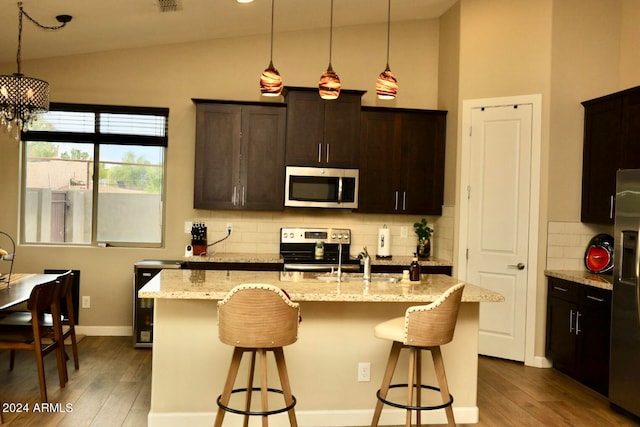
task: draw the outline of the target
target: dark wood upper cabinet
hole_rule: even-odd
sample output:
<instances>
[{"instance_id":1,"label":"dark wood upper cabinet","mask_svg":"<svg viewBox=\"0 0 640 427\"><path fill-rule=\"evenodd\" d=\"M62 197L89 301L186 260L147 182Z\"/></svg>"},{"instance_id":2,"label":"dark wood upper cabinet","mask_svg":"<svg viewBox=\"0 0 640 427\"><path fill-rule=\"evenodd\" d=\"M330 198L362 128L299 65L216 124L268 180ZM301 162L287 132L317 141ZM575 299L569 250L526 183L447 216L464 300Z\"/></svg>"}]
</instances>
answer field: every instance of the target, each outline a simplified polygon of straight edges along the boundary
<instances>
[{"instance_id":1,"label":"dark wood upper cabinet","mask_svg":"<svg viewBox=\"0 0 640 427\"><path fill-rule=\"evenodd\" d=\"M287 102L286 165L297 166L359 168L359 149L361 97L366 92L354 90L342 90L337 100L324 100L320 98L317 88L286 87L283 93Z\"/></svg>"},{"instance_id":2,"label":"dark wood upper cabinet","mask_svg":"<svg viewBox=\"0 0 640 427\"><path fill-rule=\"evenodd\" d=\"M584 121L584 133L581 222L611 224L614 222L616 171L620 169L640 168L640 108L640 86L598 98L583 102L585 112Z\"/></svg>"},{"instance_id":3,"label":"dark wood upper cabinet","mask_svg":"<svg viewBox=\"0 0 640 427\"><path fill-rule=\"evenodd\" d=\"M444 175L446 111L380 108L376 107L363 107L361 117L360 176L359 211L369 213L397 213L427 215L441 215L444 190Z\"/></svg>"},{"instance_id":4,"label":"dark wood upper cabinet","mask_svg":"<svg viewBox=\"0 0 640 427\"><path fill-rule=\"evenodd\" d=\"M262 210L282 210L284 205L284 163L286 108L284 104L268 104L238 103L223 101L194 100L196 104L196 141L194 187L194 208L203 209L239 209Z\"/></svg>"}]
</instances>

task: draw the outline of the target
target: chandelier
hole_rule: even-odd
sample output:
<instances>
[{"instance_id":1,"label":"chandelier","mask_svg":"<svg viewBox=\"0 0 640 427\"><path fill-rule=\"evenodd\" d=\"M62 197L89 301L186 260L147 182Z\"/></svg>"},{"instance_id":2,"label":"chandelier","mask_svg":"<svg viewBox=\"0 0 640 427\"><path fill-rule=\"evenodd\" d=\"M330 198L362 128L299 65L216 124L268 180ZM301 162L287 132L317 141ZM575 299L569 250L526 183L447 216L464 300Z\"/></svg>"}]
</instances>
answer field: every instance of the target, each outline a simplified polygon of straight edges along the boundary
<instances>
[{"instance_id":1,"label":"chandelier","mask_svg":"<svg viewBox=\"0 0 640 427\"><path fill-rule=\"evenodd\" d=\"M26 132L29 124L33 122L39 114L49 110L49 83L43 80L26 76L21 73L21 53L23 16L39 27L46 30L56 30L65 26L73 18L69 15L59 15L55 17L61 25L55 26L45 26L39 23L23 10L22 2L18 2L19 15L18 24L18 44L16 57L17 67L17 72L10 75L0 75L0 126L9 132L14 131L16 139L20 138L21 131Z\"/></svg>"}]
</instances>

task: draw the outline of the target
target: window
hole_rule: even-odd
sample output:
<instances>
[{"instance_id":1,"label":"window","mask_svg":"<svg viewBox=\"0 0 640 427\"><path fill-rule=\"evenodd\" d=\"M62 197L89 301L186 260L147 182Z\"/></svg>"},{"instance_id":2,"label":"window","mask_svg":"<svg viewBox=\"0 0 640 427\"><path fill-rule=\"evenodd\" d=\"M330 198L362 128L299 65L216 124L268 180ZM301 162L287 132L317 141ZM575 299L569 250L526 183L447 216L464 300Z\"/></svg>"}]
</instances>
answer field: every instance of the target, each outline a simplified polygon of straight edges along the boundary
<instances>
[{"instance_id":1,"label":"window","mask_svg":"<svg viewBox=\"0 0 640 427\"><path fill-rule=\"evenodd\" d=\"M52 103L49 112L42 114L23 136L22 239L24 243L132 246L161 246L163 242L164 164L168 125L168 109L160 108L130 107Z\"/></svg>"}]
</instances>

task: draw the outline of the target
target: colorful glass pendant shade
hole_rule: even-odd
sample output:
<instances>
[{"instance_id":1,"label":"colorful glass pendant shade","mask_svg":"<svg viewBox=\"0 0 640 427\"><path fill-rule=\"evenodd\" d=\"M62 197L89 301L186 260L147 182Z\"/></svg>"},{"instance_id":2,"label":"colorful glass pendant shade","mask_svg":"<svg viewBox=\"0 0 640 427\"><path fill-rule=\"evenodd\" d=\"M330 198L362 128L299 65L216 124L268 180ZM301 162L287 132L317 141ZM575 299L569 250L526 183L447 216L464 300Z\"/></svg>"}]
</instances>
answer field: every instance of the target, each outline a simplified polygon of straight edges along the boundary
<instances>
[{"instance_id":1,"label":"colorful glass pendant shade","mask_svg":"<svg viewBox=\"0 0 640 427\"><path fill-rule=\"evenodd\" d=\"M329 57L329 62L327 70L321 74L319 82L319 93L321 98L327 100L334 100L338 98L341 90L341 83L337 73L333 70L331 62L332 52L332 38L333 16L333 0L331 0L330 36Z\"/></svg>"},{"instance_id":2,"label":"colorful glass pendant shade","mask_svg":"<svg viewBox=\"0 0 640 427\"><path fill-rule=\"evenodd\" d=\"M272 61L270 61L269 66L262 72L260 80L260 88L262 96L278 96L281 94L283 86L282 79L277 69L274 68Z\"/></svg>"},{"instance_id":3,"label":"colorful glass pendant shade","mask_svg":"<svg viewBox=\"0 0 640 427\"><path fill-rule=\"evenodd\" d=\"M320 78L319 85L319 94L322 99L330 100L334 100L338 98L340 93L341 87L341 83L337 74L332 68L331 62L329 63L328 68L325 72L323 72Z\"/></svg>"},{"instance_id":4,"label":"colorful glass pendant shade","mask_svg":"<svg viewBox=\"0 0 640 427\"><path fill-rule=\"evenodd\" d=\"M260 89L262 96L269 96L273 97L278 96L281 94L283 86L282 79L278 70L274 67L272 58L273 48L273 38L274 16L274 0L272 0L271 21L271 38L270 61L268 67L262 72L260 80Z\"/></svg>"},{"instance_id":5,"label":"colorful glass pendant shade","mask_svg":"<svg viewBox=\"0 0 640 427\"><path fill-rule=\"evenodd\" d=\"M398 90L398 86L397 79L394 73L390 70L388 64L386 68L379 76L376 83L376 91L378 98L386 100L395 99Z\"/></svg>"}]
</instances>

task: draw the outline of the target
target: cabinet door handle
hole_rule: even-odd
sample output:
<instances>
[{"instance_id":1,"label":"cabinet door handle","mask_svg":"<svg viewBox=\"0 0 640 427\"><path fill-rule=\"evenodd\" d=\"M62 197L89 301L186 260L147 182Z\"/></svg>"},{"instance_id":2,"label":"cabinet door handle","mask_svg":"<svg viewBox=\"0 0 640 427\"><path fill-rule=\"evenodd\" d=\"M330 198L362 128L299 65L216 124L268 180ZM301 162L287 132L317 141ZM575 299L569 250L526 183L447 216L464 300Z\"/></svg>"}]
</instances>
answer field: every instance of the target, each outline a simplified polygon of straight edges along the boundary
<instances>
[{"instance_id":1,"label":"cabinet door handle","mask_svg":"<svg viewBox=\"0 0 640 427\"><path fill-rule=\"evenodd\" d=\"M579 326L579 318L582 316L579 311L576 311L576 324L575 333L577 336L581 332Z\"/></svg>"},{"instance_id":2,"label":"cabinet door handle","mask_svg":"<svg viewBox=\"0 0 640 427\"><path fill-rule=\"evenodd\" d=\"M567 292L568 290L567 288L563 288L558 286L553 286L553 289L558 291Z\"/></svg>"},{"instance_id":3,"label":"cabinet door handle","mask_svg":"<svg viewBox=\"0 0 640 427\"><path fill-rule=\"evenodd\" d=\"M606 301L602 298L597 297L589 295L587 295L587 298L594 301L599 302L603 302Z\"/></svg>"},{"instance_id":4,"label":"cabinet door handle","mask_svg":"<svg viewBox=\"0 0 640 427\"><path fill-rule=\"evenodd\" d=\"M570 322L569 327L569 332L572 333L574 332L573 319L574 311L572 310L570 310L570 314L569 318Z\"/></svg>"},{"instance_id":5,"label":"cabinet door handle","mask_svg":"<svg viewBox=\"0 0 640 427\"><path fill-rule=\"evenodd\" d=\"M399 197L398 191L395 191L395 199L394 210L398 210L398 195Z\"/></svg>"},{"instance_id":6,"label":"cabinet door handle","mask_svg":"<svg viewBox=\"0 0 640 427\"><path fill-rule=\"evenodd\" d=\"M609 218L612 219L613 219L614 207L614 197L612 194L610 197L610 207Z\"/></svg>"},{"instance_id":7,"label":"cabinet door handle","mask_svg":"<svg viewBox=\"0 0 640 427\"><path fill-rule=\"evenodd\" d=\"M407 191L403 192L403 198L402 209L403 211L406 210L406 192Z\"/></svg>"},{"instance_id":8,"label":"cabinet door handle","mask_svg":"<svg viewBox=\"0 0 640 427\"><path fill-rule=\"evenodd\" d=\"M322 155L321 157L322 151L322 145L320 142L318 145L318 163L321 163L322 159L321 161Z\"/></svg>"},{"instance_id":9,"label":"cabinet door handle","mask_svg":"<svg viewBox=\"0 0 640 427\"><path fill-rule=\"evenodd\" d=\"M329 156L330 144L326 144L326 162L329 163Z\"/></svg>"},{"instance_id":10,"label":"cabinet door handle","mask_svg":"<svg viewBox=\"0 0 640 427\"><path fill-rule=\"evenodd\" d=\"M246 196L245 187L243 184L242 189L242 195L241 202L243 207L245 206L246 200Z\"/></svg>"},{"instance_id":11,"label":"cabinet door handle","mask_svg":"<svg viewBox=\"0 0 640 427\"><path fill-rule=\"evenodd\" d=\"M234 186L232 196L232 205L235 206L237 205L237 186Z\"/></svg>"}]
</instances>

